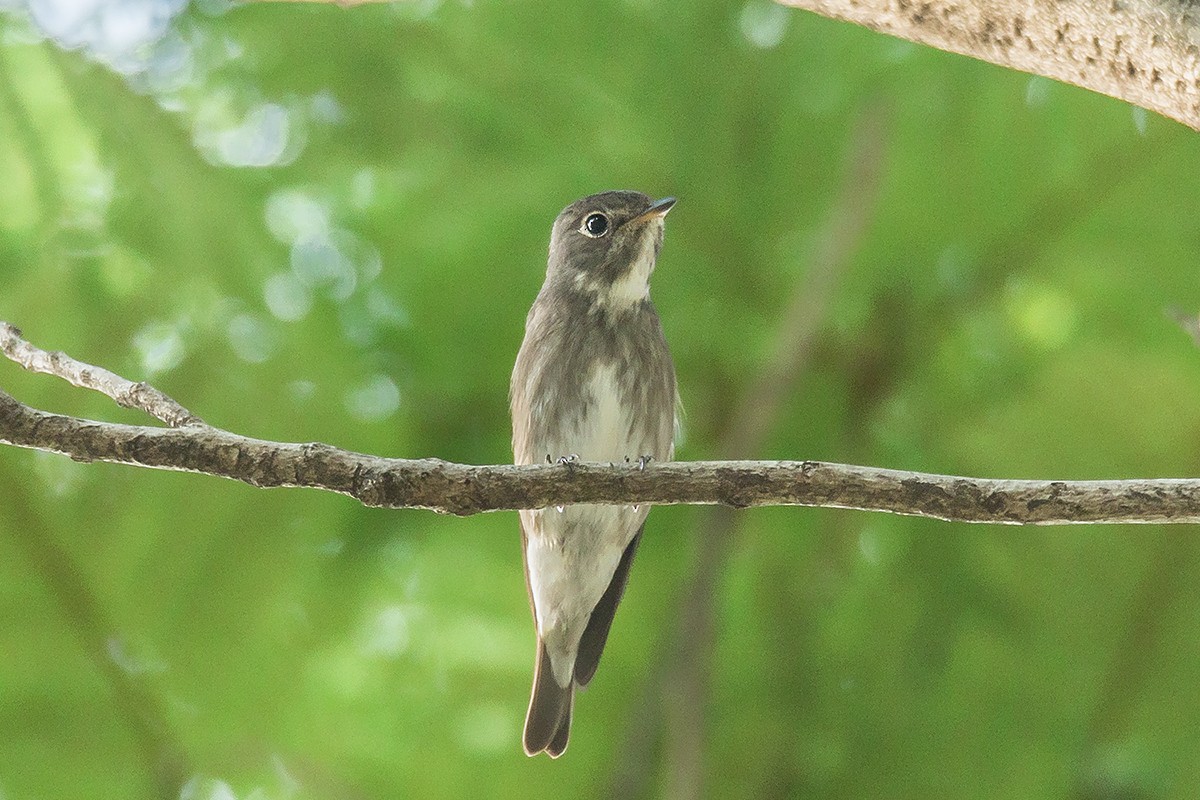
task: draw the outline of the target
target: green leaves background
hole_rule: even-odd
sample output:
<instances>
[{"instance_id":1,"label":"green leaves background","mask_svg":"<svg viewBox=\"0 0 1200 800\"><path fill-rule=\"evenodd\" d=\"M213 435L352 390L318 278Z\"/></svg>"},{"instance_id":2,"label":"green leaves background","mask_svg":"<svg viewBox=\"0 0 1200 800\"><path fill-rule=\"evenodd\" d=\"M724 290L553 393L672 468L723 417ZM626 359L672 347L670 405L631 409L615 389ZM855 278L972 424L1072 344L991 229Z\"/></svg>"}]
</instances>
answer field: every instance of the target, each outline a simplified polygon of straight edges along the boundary
<instances>
[{"instance_id":1,"label":"green leaves background","mask_svg":"<svg viewBox=\"0 0 1200 800\"><path fill-rule=\"evenodd\" d=\"M811 361L761 457L811 458L1000 477L1081 478L1195 475L1200 468L1200 352L1162 310L1196 310L1200 144L1190 131L1112 100L762 2L472 2L341 8L303 4L163 4L95 11L64 30L52 7L10 7L0 20L0 310L35 343L155 384L211 423L258 438L323 441L372 453L487 463L508 461L507 378L542 271L550 221L573 198L612 187L679 196L653 289L677 361L687 417L680 459L711 458L744 389L767 365L781 314L811 264L865 114L882 114L885 148L877 208L824 316ZM697 549L699 509L656 509L597 681L580 699L570 752L560 762L524 759L518 743L534 649L512 513L462 519L362 509L345 499L0 450L0 792L5 798L179 795L190 797L604 796L628 773L647 797L676 788L671 725L650 737L644 774L630 763L632 731L658 731L671 700L643 690L674 633ZM742 513L729 562L704 594L717 610L712 685L704 698L701 785L708 796L1189 798L1199 780L1200 547L1191 528L1018 529L962 526L847 512L777 509ZM100 419L145 422L101 397L0 364L0 385L29 405Z\"/></svg>"}]
</instances>

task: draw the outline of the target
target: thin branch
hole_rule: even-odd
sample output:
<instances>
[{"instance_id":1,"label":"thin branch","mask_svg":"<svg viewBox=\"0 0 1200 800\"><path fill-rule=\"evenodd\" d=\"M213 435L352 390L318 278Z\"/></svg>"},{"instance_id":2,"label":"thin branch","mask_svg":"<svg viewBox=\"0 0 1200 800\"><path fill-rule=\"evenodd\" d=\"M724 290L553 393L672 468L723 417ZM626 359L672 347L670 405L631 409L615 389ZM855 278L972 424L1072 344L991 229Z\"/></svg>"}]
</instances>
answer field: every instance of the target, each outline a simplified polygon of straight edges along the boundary
<instances>
[{"instance_id":1,"label":"thin branch","mask_svg":"<svg viewBox=\"0 0 1200 800\"><path fill-rule=\"evenodd\" d=\"M108 370L78 361L61 352L48 352L35 347L23 339L19 329L7 322L0 322L0 352L29 371L57 376L78 387L92 389L106 395L123 407L143 411L173 427L204 424L201 420L167 395L144 382L133 382L123 378Z\"/></svg>"},{"instance_id":2,"label":"thin branch","mask_svg":"<svg viewBox=\"0 0 1200 800\"><path fill-rule=\"evenodd\" d=\"M810 461L728 461L651 463L643 469L636 464L579 463L523 466L473 466L432 459L394 459L356 453L321 443L283 443L250 438L197 422L185 409L179 418L192 421L170 429L100 422L32 409L0 390L0 443L62 454L79 461L99 461L225 477L260 487L304 487L342 493L372 507L419 508L460 515L581 503L620 504L719 504L735 507L798 505L881 511L953 521L1045 525L1085 523L1200 523L1200 479L1153 479L1082 481L1011 480L959 477ZM83 379L87 366L65 356L53 358L21 340L27 346L3 349L18 361L86 386L104 386L123 399L125 379ZM161 414L173 401L151 387L130 395ZM17 329L0 324L10 337Z\"/></svg>"},{"instance_id":3,"label":"thin branch","mask_svg":"<svg viewBox=\"0 0 1200 800\"><path fill-rule=\"evenodd\" d=\"M1196 42L1200 41L1200 12L1187 0L1072 0L847 0L777 0L782 3L860 25L905 39L1087 88L1157 112L1200 131L1200 60L1195 55Z\"/></svg>"}]
</instances>

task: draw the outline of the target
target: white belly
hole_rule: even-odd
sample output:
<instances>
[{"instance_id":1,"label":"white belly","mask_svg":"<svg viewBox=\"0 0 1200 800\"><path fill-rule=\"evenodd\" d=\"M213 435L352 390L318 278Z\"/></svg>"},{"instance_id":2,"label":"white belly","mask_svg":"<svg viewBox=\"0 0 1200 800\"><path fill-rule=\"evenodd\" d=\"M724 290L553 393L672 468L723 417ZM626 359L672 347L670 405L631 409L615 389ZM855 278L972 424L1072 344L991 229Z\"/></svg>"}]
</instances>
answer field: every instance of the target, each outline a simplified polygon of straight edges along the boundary
<instances>
[{"instance_id":1,"label":"white belly","mask_svg":"<svg viewBox=\"0 0 1200 800\"><path fill-rule=\"evenodd\" d=\"M572 670L581 636L593 610L609 584L622 554L645 519L649 508L611 505L578 505L520 512L527 535L526 556L538 630L550 652L556 678L564 685ZM577 455L580 460L619 463L648 454L648 442L631 431L644 426L631 425L631 410L622 405L615 368L606 365L593 371L583 395L587 411L561 427L565 433L537 445L553 459L566 455Z\"/></svg>"},{"instance_id":2,"label":"white belly","mask_svg":"<svg viewBox=\"0 0 1200 800\"><path fill-rule=\"evenodd\" d=\"M577 455L582 461L621 462L627 457L633 458L642 453L634 452L645 443L632 441L631 433L632 411L622 405L615 367L607 365L594 369L583 396L588 399L586 415L581 412L572 423L563 425L564 433L561 441L546 443L553 458L556 446L561 451L558 455Z\"/></svg>"}]
</instances>

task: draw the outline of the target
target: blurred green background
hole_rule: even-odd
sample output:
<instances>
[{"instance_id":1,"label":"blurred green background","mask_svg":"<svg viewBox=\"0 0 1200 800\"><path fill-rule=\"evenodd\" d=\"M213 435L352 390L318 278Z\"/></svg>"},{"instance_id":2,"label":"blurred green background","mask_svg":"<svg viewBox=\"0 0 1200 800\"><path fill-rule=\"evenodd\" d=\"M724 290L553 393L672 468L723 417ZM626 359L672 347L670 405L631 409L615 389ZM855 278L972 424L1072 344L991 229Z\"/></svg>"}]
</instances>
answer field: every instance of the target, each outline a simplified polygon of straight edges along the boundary
<instances>
[{"instance_id":1,"label":"blurred green background","mask_svg":"<svg viewBox=\"0 0 1200 800\"><path fill-rule=\"evenodd\" d=\"M814 334L753 457L819 459L989 477L1104 478L1200 475L1200 351L1163 310L1200 308L1200 140L1189 130L1110 99L757 1L408 2L348 10L317 4L6 2L0 21L0 314L35 343L155 384L212 424L258 438L322 442L383 455L508 462L507 379L542 272L551 219L575 197L614 187L679 196L653 286L688 410L679 459L719 458L750 386L772 370L781 323L798 292ZM518 744L534 651L513 512L460 519L362 508L345 498L0 449L0 798L449 798L454 797L1193 798L1200 782L1200 542L1193 527L1003 528L794 507L722 515L680 506L654 511L598 677L578 702L570 750L562 760L526 759ZM102 397L2 362L0 387L39 409L146 424ZM817 264L839 234L843 257ZM836 233L859 212L862 234ZM880 164L875 176L852 169L865 158Z\"/></svg>"}]
</instances>

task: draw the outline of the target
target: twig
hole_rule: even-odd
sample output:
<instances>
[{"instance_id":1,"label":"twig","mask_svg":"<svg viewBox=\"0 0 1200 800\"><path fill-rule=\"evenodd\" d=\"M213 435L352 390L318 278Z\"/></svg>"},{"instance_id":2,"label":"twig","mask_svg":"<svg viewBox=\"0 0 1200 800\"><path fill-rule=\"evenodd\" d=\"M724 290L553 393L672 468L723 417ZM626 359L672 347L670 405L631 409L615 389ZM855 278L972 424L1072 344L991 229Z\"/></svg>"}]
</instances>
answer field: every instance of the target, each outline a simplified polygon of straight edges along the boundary
<instances>
[{"instance_id":1,"label":"twig","mask_svg":"<svg viewBox=\"0 0 1200 800\"><path fill-rule=\"evenodd\" d=\"M49 352L35 347L22 338L21 331L9 323L0 321L0 352L29 371L57 376L79 387L92 389L106 395L123 407L143 411L171 426L202 425L203 421L164 393L143 382L133 382L123 378L108 370L81 362L61 352Z\"/></svg>"}]
</instances>

